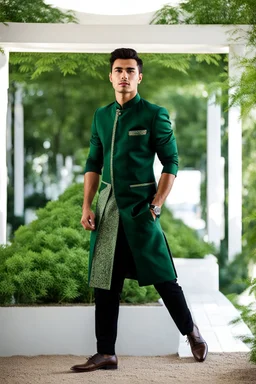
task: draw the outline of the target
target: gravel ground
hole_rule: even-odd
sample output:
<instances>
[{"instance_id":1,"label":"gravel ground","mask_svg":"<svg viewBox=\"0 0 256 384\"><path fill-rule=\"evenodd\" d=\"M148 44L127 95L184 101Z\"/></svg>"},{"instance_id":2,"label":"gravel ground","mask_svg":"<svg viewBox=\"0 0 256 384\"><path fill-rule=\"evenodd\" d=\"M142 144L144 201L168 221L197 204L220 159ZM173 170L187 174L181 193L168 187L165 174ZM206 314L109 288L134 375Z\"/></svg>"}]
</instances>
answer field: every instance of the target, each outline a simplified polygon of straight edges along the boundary
<instances>
[{"instance_id":1,"label":"gravel ground","mask_svg":"<svg viewBox=\"0 0 256 384\"><path fill-rule=\"evenodd\" d=\"M213 354L208 355L207 360L203 363L196 363L193 358L180 358L176 355L172 355L157 357L119 357L119 366L118 370L109 371L101 370L88 373L74 373L70 371L70 367L75 364L83 363L86 359L82 356L64 355L66 356L38 356L30 357L22 356L0 357L0 384L7 384L77 384L81 383L92 384L166 384L177 383L191 384L195 383L200 384L256 384L256 366L249 362L248 354L244 353L229 353Z\"/></svg>"}]
</instances>

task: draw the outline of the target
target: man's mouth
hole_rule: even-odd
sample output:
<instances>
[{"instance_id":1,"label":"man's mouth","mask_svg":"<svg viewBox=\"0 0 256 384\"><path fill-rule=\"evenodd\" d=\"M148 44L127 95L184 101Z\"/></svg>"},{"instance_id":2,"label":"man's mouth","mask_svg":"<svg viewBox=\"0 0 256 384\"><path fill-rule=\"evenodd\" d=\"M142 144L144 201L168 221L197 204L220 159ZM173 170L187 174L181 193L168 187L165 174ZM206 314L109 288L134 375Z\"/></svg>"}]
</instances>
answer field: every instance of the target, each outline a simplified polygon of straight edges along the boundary
<instances>
[{"instance_id":1,"label":"man's mouth","mask_svg":"<svg viewBox=\"0 0 256 384\"><path fill-rule=\"evenodd\" d=\"M124 82L122 82L120 83L118 84L122 86L129 85L129 83Z\"/></svg>"}]
</instances>

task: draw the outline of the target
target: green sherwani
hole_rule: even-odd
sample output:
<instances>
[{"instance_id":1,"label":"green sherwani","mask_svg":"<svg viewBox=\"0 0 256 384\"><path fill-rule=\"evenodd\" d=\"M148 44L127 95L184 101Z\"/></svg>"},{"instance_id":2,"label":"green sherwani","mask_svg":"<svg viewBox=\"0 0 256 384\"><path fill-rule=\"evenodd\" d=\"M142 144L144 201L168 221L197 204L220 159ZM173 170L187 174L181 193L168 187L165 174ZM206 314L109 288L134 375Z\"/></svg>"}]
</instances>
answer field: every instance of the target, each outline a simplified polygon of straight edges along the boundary
<instances>
[{"instance_id":1,"label":"green sherwani","mask_svg":"<svg viewBox=\"0 0 256 384\"><path fill-rule=\"evenodd\" d=\"M121 106L116 102L98 109L95 113L92 125L92 132L89 155L85 167L85 172L95 172L103 175L96 209L96 230L91 233L90 250L89 275L90 286L106 289L110 288L119 217L122 220L126 236L136 265L137 277L140 286L149 285L171 280L176 278L176 273L169 248L158 219L154 219L148 207L156 192L156 184L153 169L154 158L156 153L163 166L162 172L176 175L178 168L178 157L176 143L167 110L143 100L138 93L133 99Z\"/></svg>"}]
</instances>

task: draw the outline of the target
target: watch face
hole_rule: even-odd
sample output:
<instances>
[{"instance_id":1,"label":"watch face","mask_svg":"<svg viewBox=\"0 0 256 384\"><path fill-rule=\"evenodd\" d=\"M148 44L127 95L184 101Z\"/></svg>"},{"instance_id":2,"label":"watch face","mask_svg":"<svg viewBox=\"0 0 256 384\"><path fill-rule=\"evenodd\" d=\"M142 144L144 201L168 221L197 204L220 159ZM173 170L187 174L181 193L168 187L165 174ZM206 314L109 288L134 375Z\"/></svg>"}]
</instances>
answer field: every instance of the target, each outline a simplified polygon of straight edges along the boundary
<instances>
[{"instance_id":1,"label":"watch face","mask_svg":"<svg viewBox=\"0 0 256 384\"><path fill-rule=\"evenodd\" d=\"M154 205L150 205L150 209L154 212L156 216L159 216L161 213L161 207Z\"/></svg>"},{"instance_id":2,"label":"watch face","mask_svg":"<svg viewBox=\"0 0 256 384\"><path fill-rule=\"evenodd\" d=\"M160 215L161 211L161 208L157 206L155 206L153 210L156 215Z\"/></svg>"}]
</instances>

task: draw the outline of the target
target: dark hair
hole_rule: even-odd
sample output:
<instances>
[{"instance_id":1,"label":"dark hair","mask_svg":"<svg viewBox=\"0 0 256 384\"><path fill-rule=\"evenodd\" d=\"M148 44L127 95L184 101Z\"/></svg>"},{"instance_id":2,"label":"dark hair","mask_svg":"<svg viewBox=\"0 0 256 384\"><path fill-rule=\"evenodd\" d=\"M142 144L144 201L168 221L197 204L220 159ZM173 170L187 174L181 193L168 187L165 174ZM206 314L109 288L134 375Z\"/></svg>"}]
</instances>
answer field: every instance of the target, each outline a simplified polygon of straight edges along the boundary
<instances>
[{"instance_id":1,"label":"dark hair","mask_svg":"<svg viewBox=\"0 0 256 384\"><path fill-rule=\"evenodd\" d=\"M111 52L110 61L110 69L111 73L112 71L113 64L116 59L132 59L136 60L139 69L139 73L142 73L143 65L143 61L139 58L137 53L134 49L128 48L118 48Z\"/></svg>"}]
</instances>

